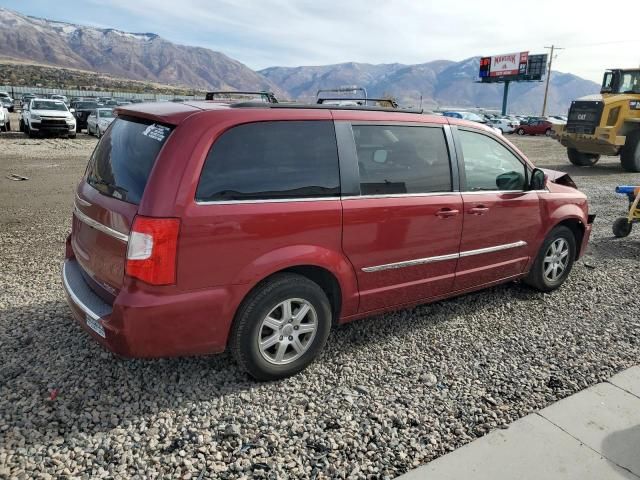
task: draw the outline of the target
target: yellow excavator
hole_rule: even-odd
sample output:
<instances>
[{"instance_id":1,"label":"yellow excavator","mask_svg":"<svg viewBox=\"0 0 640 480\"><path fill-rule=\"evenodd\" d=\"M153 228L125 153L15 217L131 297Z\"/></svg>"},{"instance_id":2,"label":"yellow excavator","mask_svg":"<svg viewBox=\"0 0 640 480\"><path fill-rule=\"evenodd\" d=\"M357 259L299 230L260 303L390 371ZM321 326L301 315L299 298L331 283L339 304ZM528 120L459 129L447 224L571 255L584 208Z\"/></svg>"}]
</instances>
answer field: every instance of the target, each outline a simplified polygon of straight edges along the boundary
<instances>
[{"instance_id":1,"label":"yellow excavator","mask_svg":"<svg viewBox=\"0 0 640 480\"><path fill-rule=\"evenodd\" d=\"M622 167L629 172L640 172L640 69L612 69L605 72L600 94L580 98L572 102L566 125L554 127L555 136L567 150L568 157L571 163L578 166L594 166L602 155L615 156L620 155Z\"/></svg>"}]
</instances>

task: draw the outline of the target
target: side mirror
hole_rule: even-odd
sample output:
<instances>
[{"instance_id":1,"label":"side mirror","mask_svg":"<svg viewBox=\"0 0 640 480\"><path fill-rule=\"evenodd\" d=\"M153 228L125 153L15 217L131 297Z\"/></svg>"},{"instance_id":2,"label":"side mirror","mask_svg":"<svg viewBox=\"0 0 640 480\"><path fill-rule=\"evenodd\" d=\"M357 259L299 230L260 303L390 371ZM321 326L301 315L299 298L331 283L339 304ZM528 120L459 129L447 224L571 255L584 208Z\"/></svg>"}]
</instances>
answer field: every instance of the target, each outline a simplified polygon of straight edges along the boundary
<instances>
[{"instance_id":1,"label":"side mirror","mask_svg":"<svg viewBox=\"0 0 640 480\"><path fill-rule=\"evenodd\" d=\"M547 177L545 173L539 168L535 168L532 172L529 186L529 190L542 190L545 188Z\"/></svg>"}]
</instances>

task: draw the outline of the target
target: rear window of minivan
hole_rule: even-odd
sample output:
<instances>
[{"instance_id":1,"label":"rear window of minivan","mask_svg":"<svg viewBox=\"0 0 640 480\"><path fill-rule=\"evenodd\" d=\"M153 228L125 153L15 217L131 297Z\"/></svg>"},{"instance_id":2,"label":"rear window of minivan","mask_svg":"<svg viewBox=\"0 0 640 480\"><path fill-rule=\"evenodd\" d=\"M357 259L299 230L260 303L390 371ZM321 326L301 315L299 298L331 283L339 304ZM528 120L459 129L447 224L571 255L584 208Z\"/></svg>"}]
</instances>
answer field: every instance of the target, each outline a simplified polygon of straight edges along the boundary
<instances>
[{"instance_id":1,"label":"rear window of minivan","mask_svg":"<svg viewBox=\"0 0 640 480\"><path fill-rule=\"evenodd\" d=\"M227 131L214 143L203 168L196 194L196 201L203 202L334 197L340 194L339 166L335 130L332 121L268 121L239 125Z\"/></svg>"},{"instance_id":2,"label":"rear window of minivan","mask_svg":"<svg viewBox=\"0 0 640 480\"><path fill-rule=\"evenodd\" d=\"M145 120L129 117L119 117L112 124L98 144L92 156L87 169L86 182L103 194L130 203L139 204L155 161L161 149L172 131L171 127Z\"/></svg>"}]
</instances>

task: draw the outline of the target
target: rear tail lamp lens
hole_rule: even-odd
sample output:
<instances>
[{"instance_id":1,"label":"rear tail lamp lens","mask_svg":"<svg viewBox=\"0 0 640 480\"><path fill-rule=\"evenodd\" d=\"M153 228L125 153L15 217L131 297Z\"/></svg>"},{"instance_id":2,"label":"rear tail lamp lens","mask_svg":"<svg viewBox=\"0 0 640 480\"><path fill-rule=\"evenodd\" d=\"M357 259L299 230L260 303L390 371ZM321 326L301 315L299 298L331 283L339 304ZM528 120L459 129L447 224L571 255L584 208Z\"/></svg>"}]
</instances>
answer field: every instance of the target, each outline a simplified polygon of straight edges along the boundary
<instances>
[{"instance_id":1,"label":"rear tail lamp lens","mask_svg":"<svg viewBox=\"0 0 640 480\"><path fill-rule=\"evenodd\" d=\"M177 244L180 225L180 220L175 218L160 218L136 216L134 220L129 239L127 251L126 274L131 277L136 278L152 285L165 285L174 284L176 279Z\"/></svg>"}]
</instances>

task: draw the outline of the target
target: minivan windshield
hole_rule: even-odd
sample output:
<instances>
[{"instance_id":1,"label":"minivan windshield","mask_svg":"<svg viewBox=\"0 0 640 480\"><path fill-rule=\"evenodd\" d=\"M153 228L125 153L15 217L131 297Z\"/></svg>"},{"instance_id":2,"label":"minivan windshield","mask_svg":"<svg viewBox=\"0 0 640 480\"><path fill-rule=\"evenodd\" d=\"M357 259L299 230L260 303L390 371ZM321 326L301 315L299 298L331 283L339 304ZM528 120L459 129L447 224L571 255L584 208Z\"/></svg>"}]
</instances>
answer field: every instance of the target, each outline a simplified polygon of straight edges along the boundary
<instances>
[{"instance_id":1,"label":"minivan windshield","mask_svg":"<svg viewBox=\"0 0 640 480\"><path fill-rule=\"evenodd\" d=\"M98 144L90 160L86 174L86 182L103 194L130 203L139 204L155 161L161 149L172 131L171 127L148 121L130 117L118 117L112 124Z\"/></svg>"}]
</instances>

